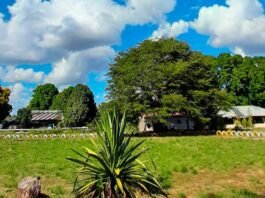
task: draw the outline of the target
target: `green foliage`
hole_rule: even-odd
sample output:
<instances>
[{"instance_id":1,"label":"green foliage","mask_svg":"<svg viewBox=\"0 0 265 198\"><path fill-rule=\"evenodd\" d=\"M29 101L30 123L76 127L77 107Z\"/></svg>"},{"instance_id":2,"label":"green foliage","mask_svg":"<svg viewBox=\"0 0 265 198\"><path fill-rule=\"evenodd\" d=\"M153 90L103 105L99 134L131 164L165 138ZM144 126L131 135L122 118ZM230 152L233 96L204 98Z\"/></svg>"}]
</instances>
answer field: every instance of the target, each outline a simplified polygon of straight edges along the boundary
<instances>
[{"instance_id":1,"label":"green foliage","mask_svg":"<svg viewBox=\"0 0 265 198\"><path fill-rule=\"evenodd\" d=\"M33 91L34 93L31 100L29 105L29 109L34 110L47 110L51 107L54 97L59 93L57 88L52 84L48 83L49 84L40 85Z\"/></svg>"},{"instance_id":2,"label":"green foliage","mask_svg":"<svg viewBox=\"0 0 265 198\"><path fill-rule=\"evenodd\" d=\"M253 118L250 116L246 118L242 118L241 121L239 118L234 121L235 127L236 128L241 128L248 129L253 127Z\"/></svg>"},{"instance_id":3,"label":"green foliage","mask_svg":"<svg viewBox=\"0 0 265 198\"><path fill-rule=\"evenodd\" d=\"M146 40L137 47L131 49L127 52L121 53L116 57L115 62L111 66L108 74L110 78L108 84L109 98L114 102L119 104L121 110L128 109L129 119L136 124L140 115L144 113L159 116L156 120L160 120L168 116L177 111L188 115L196 121L198 127L209 122L215 118L217 113L220 109L226 109L230 107L230 96L224 91L219 89L217 74L214 69L216 63L214 57L206 56L199 53L191 51L188 45L182 42L177 41L174 39L161 39L157 41Z\"/></svg>"},{"instance_id":4,"label":"green foliage","mask_svg":"<svg viewBox=\"0 0 265 198\"><path fill-rule=\"evenodd\" d=\"M247 119L247 128L252 128L253 126L253 119L250 115Z\"/></svg>"},{"instance_id":5,"label":"green foliage","mask_svg":"<svg viewBox=\"0 0 265 198\"><path fill-rule=\"evenodd\" d=\"M138 197L137 195L140 190L145 193L149 194L158 193L163 193L161 187L153 173L138 159L146 151L139 151L138 148L142 145L143 141L135 144L130 144L131 137L126 138L124 131L126 127L125 114L121 117L114 112L112 113L103 113L98 123L98 142L93 144L97 150L93 151L87 148L86 149L86 155L76 152L80 156L82 157L82 160L70 158L68 159L82 166L80 171L78 173L74 188L79 196L90 197L108 197L112 198L127 197Z\"/></svg>"},{"instance_id":6,"label":"green foliage","mask_svg":"<svg viewBox=\"0 0 265 198\"><path fill-rule=\"evenodd\" d=\"M74 89L75 88L71 86L67 88L62 91L62 92L55 96L54 100L53 98L52 106L49 108L52 110L60 110L64 112L67 102L70 96Z\"/></svg>"},{"instance_id":7,"label":"green foliage","mask_svg":"<svg viewBox=\"0 0 265 198\"><path fill-rule=\"evenodd\" d=\"M97 111L96 105L94 101L94 97L93 94L87 86L85 85L78 84L78 85L74 87L66 103L64 110L64 121L66 126L70 126L74 127L79 126L84 126L95 118Z\"/></svg>"},{"instance_id":8,"label":"green foliage","mask_svg":"<svg viewBox=\"0 0 265 198\"><path fill-rule=\"evenodd\" d=\"M25 128L30 127L31 123L31 117L32 119L31 110L27 108L21 108L23 109L19 109L17 113L16 120L17 124L22 128Z\"/></svg>"},{"instance_id":9,"label":"green foliage","mask_svg":"<svg viewBox=\"0 0 265 198\"><path fill-rule=\"evenodd\" d=\"M12 107L9 103L10 90L8 88L4 88L0 86L0 122L6 118L10 113L12 109Z\"/></svg>"},{"instance_id":10,"label":"green foliage","mask_svg":"<svg viewBox=\"0 0 265 198\"><path fill-rule=\"evenodd\" d=\"M265 57L256 57L252 58L248 57L241 57L240 55L236 55L232 56L227 53L225 53L220 55L217 59L217 66L216 71L218 75L220 87L226 90L234 98L233 103L236 105L247 105L251 104L263 107L265 107Z\"/></svg>"},{"instance_id":11,"label":"green foliage","mask_svg":"<svg viewBox=\"0 0 265 198\"><path fill-rule=\"evenodd\" d=\"M235 129L239 129L242 128L241 122L239 118L238 118L234 120Z\"/></svg>"},{"instance_id":12,"label":"green foliage","mask_svg":"<svg viewBox=\"0 0 265 198\"><path fill-rule=\"evenodd\" d=\"M241 124L243 128L247 128L247 120L248 119L244 118L241 120Z\"/></svg>"}]
</instances>

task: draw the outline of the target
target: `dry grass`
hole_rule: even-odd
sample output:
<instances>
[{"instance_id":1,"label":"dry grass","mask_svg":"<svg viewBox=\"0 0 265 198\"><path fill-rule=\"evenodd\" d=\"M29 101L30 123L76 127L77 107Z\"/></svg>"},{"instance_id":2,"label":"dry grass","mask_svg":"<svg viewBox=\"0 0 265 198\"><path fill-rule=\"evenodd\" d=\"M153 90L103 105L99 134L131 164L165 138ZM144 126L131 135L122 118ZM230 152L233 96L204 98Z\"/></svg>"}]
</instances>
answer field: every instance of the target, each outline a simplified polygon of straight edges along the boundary
<instances>
[{"instance_id":1,"label":"dry grass","mask_svg":"<svg viewBox=\"0 0 265 198\"><path fill-rule=\"evenodd\" d=\"M250 168L242 168L236 169L229 171L220 171L200 170L197 174L189 173L174 173L173 180L173 185L171 189L170 187L169 193L169 197L177 197L181 193L187 197L200 197L201 193L208 194L210 198L215 193L222 192L226 191L230 189L237 190L246 189L250 192L254 192L261 197L265 197L265 171L262 169L254 168L248 167Z\"/></svg>"}]
</instances>

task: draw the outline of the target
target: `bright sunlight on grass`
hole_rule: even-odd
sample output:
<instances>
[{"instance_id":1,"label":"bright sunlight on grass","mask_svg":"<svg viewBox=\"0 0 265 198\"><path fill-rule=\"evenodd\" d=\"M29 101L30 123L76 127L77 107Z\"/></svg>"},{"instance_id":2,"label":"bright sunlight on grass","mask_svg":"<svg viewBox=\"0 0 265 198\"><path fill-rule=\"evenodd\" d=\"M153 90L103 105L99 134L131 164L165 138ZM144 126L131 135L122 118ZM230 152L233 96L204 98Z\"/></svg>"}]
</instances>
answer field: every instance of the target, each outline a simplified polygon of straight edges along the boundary
<instances>
[{"instance_id":1,"label":"bright sunlight on grass","mask_svg":"<svg viewBox=\"0 0 265 198\"><path fill-rule=\"evenodd\" d=\"M210 192L219 195L226 194L223 192L236 192L245 194L258 193L263 193L261 189L265 189L265 173L265 142L260 140L227 139L216 137L176 137L166 138L146 138L146 141L141 149L150 148L150 150L143 156L143 160L153 160L161 177L163 186L170 193L168 197L174 197L190 195L196 195L195 197L206 196ZM40 176L43 188L43 192L52 197L74 197L71 193L73 184L72 183L76 173L76 166L65 158L73 156L71 148L81 151L83 146L94 148L89 140L57 140L46 141L42 140L34 141L1 141L0 144L0 197L10 197L15 196L17 183L22 178L26 176ZM228 183L230 178L232 180L237 177L240 181ZM202 188L194 186L195 182L196 185L203 184ZM133 141L140 141L140 138L134 138ZM187 191L187 186L191 187Z\"/></svg>"}]
</instances>

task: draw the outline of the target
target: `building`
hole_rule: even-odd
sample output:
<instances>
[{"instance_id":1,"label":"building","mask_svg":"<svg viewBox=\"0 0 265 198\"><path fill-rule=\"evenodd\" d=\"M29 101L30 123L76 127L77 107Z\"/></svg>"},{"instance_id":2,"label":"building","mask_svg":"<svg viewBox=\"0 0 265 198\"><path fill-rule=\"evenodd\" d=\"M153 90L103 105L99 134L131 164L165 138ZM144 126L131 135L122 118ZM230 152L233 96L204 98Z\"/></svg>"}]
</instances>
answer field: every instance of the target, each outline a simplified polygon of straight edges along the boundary
<instances>
[{"instance_id":1,"label":"building","mask_svg":"<svg viewBox=\"0 0 265 198\"><path fill-rule=\"evenodd\" d=\"M44 111L38 110L35 110L31 111L32 118L31 120L33 127L40 128L53 128L57 126L59 122L63 121L63 115L61 111L55 110L42 110Z\"/></svg>"},{"instance_id":2,"label":"building","mask_svg":"<svg viewBox=\"0 0 265 198\"><path fill-rule=\"evenodd\" d=\"M167 118L165 126L166 131L167 130L193 130L194 128L194 121L188 118L187 117L185 114L183 114L176 112ZM139 132L145 132L154 131L157 127L155 126L160 124L162 123L157 123L153 121L152 116L143 115L139 118L139 122L138 126Z\"/></svg>"},{"instance_id":3,"label":"building","mask_svg":"<svg viewBox=\"0 0 265 198\"><path fill-rule=\"evenodd\" d=\"M265 128L265 109L257 106L249 105L251 106L232 106L232 108L228 111L219 111L218 114L223 120L225 125L225 128L230 129L235 128L234 120L236 119L240 119L245 118L252 117L253 123L253 127L256 128Z\"/></svg>"}]
</instances>

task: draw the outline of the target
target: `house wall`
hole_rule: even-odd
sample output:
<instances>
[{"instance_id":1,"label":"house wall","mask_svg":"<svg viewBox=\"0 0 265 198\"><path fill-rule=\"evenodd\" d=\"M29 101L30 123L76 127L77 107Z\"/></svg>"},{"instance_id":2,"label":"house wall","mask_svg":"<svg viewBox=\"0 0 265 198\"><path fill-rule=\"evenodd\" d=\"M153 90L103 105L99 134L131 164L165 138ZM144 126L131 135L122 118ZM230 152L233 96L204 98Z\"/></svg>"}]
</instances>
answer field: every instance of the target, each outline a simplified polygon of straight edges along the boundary
<instances>
[{"instance_id":1,"label":"house wall","mask_svg":"<svg viewBox=\"0 0 265 198\"><path fill-rule=\"evenodd\" d=\"M167 126L169 130L184 130L188 129L187 124L187 118L185 117L171 117L167 119L169 120L168 121ZM189 129L194 129L194 122L192 120L188 119Z\"/></svg>"},{"instance_id":2,"label":"house wall","mask_svg":"<svg viewBox=\"0 0 265 198\"><path fill-rule=\"evenodd\" d=\"M139 122L138 126L139 132L143 132L154 131L153 125L151 121L152 120L150 120L144 116L142 116L139 118Z\"/></svg>"},{"instance_id":3,"label":"house wall","mask_svg":"<svg viewBox=\"0 0 265 198\"><path fill-rule=\"evenodd\" d=\"M168 118L167 122L167 126L168 130L184 130L188 129L187 126L187 118L185 117L181 117L173 116L169 118ZM153 123L152 122L148 117L143 116L139 118L139 122L138 126L139 132L143 132L154 131ZM194 129L194 123L193 121L189 119L188 121L189 123L189 129Z\"/></svg>"}]
</instances>

